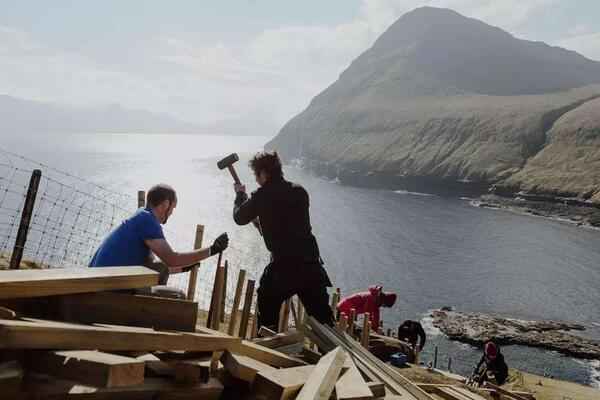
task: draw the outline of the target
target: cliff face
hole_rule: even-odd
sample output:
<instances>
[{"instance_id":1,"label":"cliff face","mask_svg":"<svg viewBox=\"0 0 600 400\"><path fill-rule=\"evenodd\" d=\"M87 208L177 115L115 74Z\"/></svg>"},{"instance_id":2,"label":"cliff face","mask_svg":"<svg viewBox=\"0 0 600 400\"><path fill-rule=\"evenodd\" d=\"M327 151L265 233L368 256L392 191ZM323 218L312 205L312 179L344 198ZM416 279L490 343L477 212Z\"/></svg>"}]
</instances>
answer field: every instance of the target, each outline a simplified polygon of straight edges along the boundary
<instances>
[{"instance_id":1,"label":"cliff face","mask_svg":"<svg viewBox=\"0 0 600 400\"><path fill-rule=\"evenodd\" d=\"M435 186L459 181L481 186L498 183L514 190L524 189L563 193L562 185L570 178L537 180L558 170L554 164L563 147L557 142L559 137L577 147L572 154L588 154L595 145L590 142L583 149L575 136L563 133L579 123L579 113L590 114L587 131L597 132L598 120L592 121L600 91L600 63L589 60L573 52L539 43L516 39L504 31L444 9L421 8L403 16L378 39L373 46L354 61L335 83L314 98L307 109L287 123L267 148L278 149L286 159L304 158L326 173L360 181L379 178L400 184L421 181ZM589 184L565 188L567 192L581 195L595 192L592 178ZM542 156L552 145L556 146L551 160ZM561 163L571 160L574 155L565 153ZM586 162L582 161L577 168L584 175Z\"/></svg>"}]
</instances>

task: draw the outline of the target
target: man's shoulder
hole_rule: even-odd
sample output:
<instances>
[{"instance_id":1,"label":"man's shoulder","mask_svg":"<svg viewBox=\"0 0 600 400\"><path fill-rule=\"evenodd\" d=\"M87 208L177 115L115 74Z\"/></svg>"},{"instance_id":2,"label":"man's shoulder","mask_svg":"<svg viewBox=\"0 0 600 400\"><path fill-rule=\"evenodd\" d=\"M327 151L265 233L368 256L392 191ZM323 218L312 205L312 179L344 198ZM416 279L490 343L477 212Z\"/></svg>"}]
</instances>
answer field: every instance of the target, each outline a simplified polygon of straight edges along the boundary
<instances>
[{"instance_id":1,"label":"man's shoulder","mask_svg":"<svg viewBox=\"0 0 600 400\"><path fill-rule=\"evenodd\" d=\"M156 218L152 212L152 211L146 208L139 208L129 219L129 221L136 223L152 223L159 224L158 220Z\"/></svg>"}]
</instances>

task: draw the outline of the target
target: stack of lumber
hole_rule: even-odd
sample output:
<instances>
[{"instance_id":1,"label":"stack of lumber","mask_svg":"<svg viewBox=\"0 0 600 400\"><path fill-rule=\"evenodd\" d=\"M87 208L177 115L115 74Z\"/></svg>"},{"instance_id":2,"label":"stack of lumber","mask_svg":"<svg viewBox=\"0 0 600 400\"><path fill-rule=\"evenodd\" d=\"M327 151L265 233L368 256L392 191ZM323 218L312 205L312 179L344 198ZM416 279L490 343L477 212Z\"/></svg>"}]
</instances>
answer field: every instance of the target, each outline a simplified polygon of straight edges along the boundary
<instances>
[{"instance_id":1,"label":"stack of lumber","mask_svg":"<svg viewBox=\"0 0 600 400\"><path fill-rule=\"evenodd\" d=\"M325 326L306 316L301 320L291 300L288 305L296 325L289 327L285 317L277 333L261 327L261 337L255 338L256 323L248 330L252 301L253 281L248 281L240 319L244 274L240 274L233 307L228 318L224 318L223 300L226 296L222 277L216 276L208 327L199 318L199 310L196 302L133 294L130 290L156 285L159 274L142 266L86 269L13 270L0 273L0 399L291 399L387 399L428 400L446 398L480 400L456 387L422 388L405 378L393 368L378 359L342 329Z\"/></svg>"}]
</instances>

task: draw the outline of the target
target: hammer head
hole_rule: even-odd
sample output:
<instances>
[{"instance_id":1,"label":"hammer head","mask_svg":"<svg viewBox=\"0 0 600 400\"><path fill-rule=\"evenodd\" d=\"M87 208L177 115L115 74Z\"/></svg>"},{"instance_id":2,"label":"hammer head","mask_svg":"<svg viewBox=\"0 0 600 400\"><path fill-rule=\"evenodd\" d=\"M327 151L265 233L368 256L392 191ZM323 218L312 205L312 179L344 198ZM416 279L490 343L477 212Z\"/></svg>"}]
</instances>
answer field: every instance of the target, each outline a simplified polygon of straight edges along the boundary
<instances>
[{"instance_id":1,"label":"hammer head","mask_svg":"<svg viewBox=\"0 0 600 400\"><path fill-rule=\"evenodd\" d=\"M237 153L233 153L228 156L217 162L217 167L222 170L230 166L239 160Z\"/></svg>"}]
</instances>

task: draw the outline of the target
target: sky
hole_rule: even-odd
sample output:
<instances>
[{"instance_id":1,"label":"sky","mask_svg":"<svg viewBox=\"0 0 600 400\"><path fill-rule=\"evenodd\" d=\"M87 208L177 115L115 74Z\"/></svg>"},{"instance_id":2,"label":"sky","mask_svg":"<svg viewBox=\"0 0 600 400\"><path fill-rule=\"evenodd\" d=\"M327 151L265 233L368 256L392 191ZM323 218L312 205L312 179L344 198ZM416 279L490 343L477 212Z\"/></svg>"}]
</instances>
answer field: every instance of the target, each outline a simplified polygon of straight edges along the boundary
<instances>
[{"instance_id":1,"label":"sky","mask_svg":"<svg viewBox=\"0 0 600 400\"><path fill-rule=\"evenodd\" d=\"M195 0L117 0L89 1L81 0L0 1L0 93L22 98L85 106L119 104L125 107L168 113L184 121L202 124L225 120L260 121L280 126L307 106L312 98L336 80L340 73L401 15L417 7L426 5L450 8L506 30L520 38L542 41L574 50L591 59L600 60L600 0L302 0L223 0L217 1Z\"/></svg>"}]
</instances>

